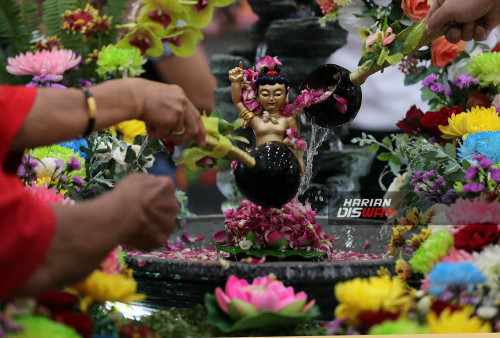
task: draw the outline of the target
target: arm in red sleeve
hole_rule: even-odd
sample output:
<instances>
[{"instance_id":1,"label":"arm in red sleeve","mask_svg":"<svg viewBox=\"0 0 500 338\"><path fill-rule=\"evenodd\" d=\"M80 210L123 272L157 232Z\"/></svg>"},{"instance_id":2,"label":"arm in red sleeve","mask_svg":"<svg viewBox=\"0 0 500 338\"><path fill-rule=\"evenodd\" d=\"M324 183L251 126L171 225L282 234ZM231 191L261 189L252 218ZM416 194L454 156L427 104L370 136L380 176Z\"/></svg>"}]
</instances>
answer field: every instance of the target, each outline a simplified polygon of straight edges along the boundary
<instances>
[{"instance_id":1,"label":"arm in red sleeve","mask_svg":"<svg viewBox=\"0 0 500 338\"><path fill-rule=\"evenodd\" d=\"M31 109L36 96L36 88L0 86L0 164L0 224L0 269L4 278L0 278L0 299L7 297L28 277L41 262L45 256L49 248L54 231L55 223L54 213L50 207L42 204L33 198L24 188L22 184L15 175L4 172L3 168L9 167L14 168L19 165L18 161L10 162L6 160L13 139Z\"/></svg>"}]
</instances>

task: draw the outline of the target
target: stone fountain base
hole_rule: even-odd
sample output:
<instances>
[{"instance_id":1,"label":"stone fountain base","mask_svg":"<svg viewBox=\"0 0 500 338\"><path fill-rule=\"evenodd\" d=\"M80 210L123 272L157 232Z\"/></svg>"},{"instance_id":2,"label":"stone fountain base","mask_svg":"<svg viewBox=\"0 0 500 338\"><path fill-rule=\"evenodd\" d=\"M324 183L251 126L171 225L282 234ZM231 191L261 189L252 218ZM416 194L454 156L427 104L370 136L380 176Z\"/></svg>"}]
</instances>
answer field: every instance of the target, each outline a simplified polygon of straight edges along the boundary
<instances>
[{"instance_id":1,"label":"stone fountain base","mask_svg":"<svg viewBox=\"0 0 500 338\"><path fill-rule=\"evenodd\" d=\"M191 307L204 302L205 293L214 293L216 287L224 287L228 277L232 274L248 280L273 273L287 285L292 285L298 291L305 291L311 299L315 299L322 313L320 320L331 320L337 303L334 294L334 287L337 282L355 278L376 275L377 271L382 265L392 271L394 266L394 258L387 258L367 260L327 261L314 262L308 261L278 261L253 264L238 262L221 263L216 261L197 262L165 259L148 255L127 257L127 262L134 271L134 277L138 283L138 292L147 294L147 299L139 305L154 310L176 307L184 308ZM356 223L351 220L348 226L347 220L329 220L325 217L318 217L317 221L328 234L338 236L336 250L376 253L382 255L390 238L390 234L384 230L382 223ZM197 248L203 245L207 247L213 246L212 235L223 228L224 219L222 215L191 217L183 227L178 229L172 236L174 240L184 232L194 236L203 235L205 239L196 243ZM370 242L370 248L365 250L366 241Z\"/></svg>"}]
</instances>

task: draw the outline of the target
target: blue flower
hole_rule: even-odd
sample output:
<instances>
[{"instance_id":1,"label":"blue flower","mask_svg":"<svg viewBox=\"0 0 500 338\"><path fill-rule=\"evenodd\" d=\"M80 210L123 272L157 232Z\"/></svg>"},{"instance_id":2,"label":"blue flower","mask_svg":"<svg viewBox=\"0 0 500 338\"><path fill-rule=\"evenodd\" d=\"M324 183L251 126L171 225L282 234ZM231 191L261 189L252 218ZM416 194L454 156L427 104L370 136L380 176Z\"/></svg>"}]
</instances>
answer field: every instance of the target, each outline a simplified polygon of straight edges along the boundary
<instances>
[{"instance_id":1,"label":"blue flower","mask_svg":"<svg viewBox=\"0 0 500 338\"><path fill-rule=\"evenodd\" d=\"M71 140L60 143L59 144L60 146L65 147L69 149L71 149L77 154L78 154L87 161L88 161L88 157L84 152L80 151L80 146L88 147L88 144L85 138L80 138L78 139Z\"/></svg>"},{"instance_id":2,"label":"blue flower","mask_svg":"<svg viewBox=\"0 0 500 338\"><path fill-rule=\"evenodd\" d=\"M475 284L482 283L488 281L481 271L481 270L471 263L467 262L451 263L443 262L435 265L428 275L429 285L430 283L429 293L438 297L450 286L465 286L471 291Z\"/></svg>"},{"instance_id":3,"label":"blue flower","mask_svg":"<svg viewBox=\"0 0 500 338\"><path fill-rule=\"evenodd\" d=\"M467 139L462 139L461 145L458 149L458 156L461 162L465 159L471 162L475 162L473 158L474 156L479 154L484 153L488 159L492 160L496 163L500 163L500 147L498 146L500 143L500 132L498 131L492 132L488 131L486 132L479 132L472 134L467 135Z\"/></svg>"}]
</instances>

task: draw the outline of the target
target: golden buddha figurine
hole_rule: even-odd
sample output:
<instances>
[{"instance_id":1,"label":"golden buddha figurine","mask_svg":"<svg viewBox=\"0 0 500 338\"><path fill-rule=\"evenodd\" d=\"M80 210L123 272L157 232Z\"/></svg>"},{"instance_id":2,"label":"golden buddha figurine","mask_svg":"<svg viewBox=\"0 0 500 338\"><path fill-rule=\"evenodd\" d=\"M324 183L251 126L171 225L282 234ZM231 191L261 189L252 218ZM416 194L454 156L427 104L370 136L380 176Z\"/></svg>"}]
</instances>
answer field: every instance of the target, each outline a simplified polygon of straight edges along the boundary
<instances>
[{"instance_id":1,"label":"golden buddha figurine","mask_svg":"<svg viewBox=\"0 0 500 338\"><path fill-rule=\"evenodd\" d=\"M280 73L281 62L268 56L257 64L258 73L251 70L243 70L242 63L229 71L229 78L231 82L231 88L232 100L239 113L239 118L244 119L243 128L250 126L255 134L257 147L265 143L275 141L284 143L290 147L302 164L302 152L306 145L305 141L299 137L299 127L298 114L288 117L283 114L283 109L289 102L289 81L287 77Z\"/></svg>"}]
</instances>

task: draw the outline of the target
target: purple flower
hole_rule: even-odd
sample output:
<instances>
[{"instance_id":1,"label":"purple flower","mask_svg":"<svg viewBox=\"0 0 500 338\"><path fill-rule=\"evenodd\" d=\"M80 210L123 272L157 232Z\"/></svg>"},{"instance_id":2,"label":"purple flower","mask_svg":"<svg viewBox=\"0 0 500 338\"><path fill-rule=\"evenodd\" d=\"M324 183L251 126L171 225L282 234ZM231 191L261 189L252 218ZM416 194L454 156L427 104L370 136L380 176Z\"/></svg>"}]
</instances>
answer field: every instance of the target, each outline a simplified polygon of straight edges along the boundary
<instances>
[{"instance_id":1,"label":"purple flower","mask_svg":"<svg viewBox=\"0 0 500 338\"><path fill-rule=\"evenodd\" d=\"M430 90L435 93L439 93L443 91L444 89L444 85L438 82L436 82L430 86Z\"/></svg>"},{"instance_id":2,"label":"purple flower","mask_svg":"<svg viewBox=\"0 0 500 338\"><path fill-rule=\"evenodd\" d=\"M454 197L455 197L455 191L453 189L449 189L441 198L442 202L446 203L450 203L452 202Z\"/></svg>"},{"instance_id":3,"label":"purple flower","mask_svg":"<svg viewBox=\"0 0 500 338\"><path fill-rule=\"evenodd\" d=\"M72 179L73 181L76 185L81 186L85 183L84 180L79 177L80 176L75 175Z\"/></svg>"},{"instance_id":4,"label":"purple flower","mask_svg":"<svg viewBox=\"0 0 500 338\"><path fill-rule=\"evenodd\" d=\"M30 156L28 159L28 160L27 164L31 167L33 168L37 166L39 162L34 158Z\"/></svg>"},{"instance_id":5,"label":"purple flower","mask_svg":"<svg viewBox=\"0 0 500 338\"><path fill-rule=\"evenodd\" d=\"M460 74L456 79L452 81L452 83L461 89L467 88L472 84L476 84L479 82L478 79L477 79L466 74Z\"/></svg>"},{"instance_id":6,"label":"purple flower","mask_svg":"<svg viewBox=\"0 0 500 338\"><path fill-rule=\"evenodd\" d=\"M476 193L481 192L484 190L484 185L480 183L474 182L470 182L463 186L463 191L466 192Z\"/></svg>"},{"instance_id":7,"label":"purple flower","mask_svg":"<svg viewBox=\"0 0 500 338\"><path fill-rule=\"evenodd\" d=\"M491 179L497 183L497 184L500 183L500 168L491 168L490 171Z\"/></svg>"},{"instance_id":8,"label":"purple flower","mask_svg":"<svg viewBox=\"0 0 500 338\"><path fill-rule=\"evenodd\" d=\"M467 180L471 180L475 178L479 170L479 167L474 166L469 168L468 169L466 173L465 177Z\"/></svg>"},{"instance_id":9,"label":"purple flower","mask_svg":"<svg viewBox=\"0 0 500 338\"><path fill-rule=\"evenodd\" d=\"M56 159L55 162L56 168L58 169L63 167L64 163L62 160L58 159Z\"/></svg>"},{"instance_id":10,"label":"purple flower","mask_svg":"<svg viewBox=\"0 0 500 338\"><path fill-rule=\"evenodd\" d=\"M22 177L26 175L26 170L23 164L22 164L18 167L17 174L18 177Z\"/></svg>"},{"instance_id":11,"label":"purple flower","mask_svg":"<svg viewBox=\"0 0 500 338\"><path fill-rule=\"evenodd\" d=\"M413 177L410 182L410 184L415 185L416 185L421 177L422 173L423 172L417 171L416 171L413 176Z\"/></svg>"},{"instance_id":12,"label":"purple flower","mask_svg":"<svg viewBox=\"0 0 500 338\"><path fill-rule=\"evenodd\" d=\"M445 90L444 94L448 97L452 95L452 91L451 87L447 87Z\"/></svg>"},{"instance_id":13,"label":"purple flower","mask_svg":"<svg viewBox=\"0 0 500 338\"><path fill-rule=\"evenodd\" d=\"M440 186L444 186L446 185L445 181L443 177L439 177L436 182L437 185Z\"/></svg>"},{"instance_id":14,"label":"purple flower","mask_svg":"<svg viewBox=\"0 0 500 338\"><path fill-rule=\"evenodd\" d=\"M61 175L60 179L64 182L67 182L68 179L66 175Z\"/></svg>"},{"instance_id":15,"label":"purple flower","mask_svg":"<svg viewBox=\"0 0 500 338\"><path fill-rule=\"evenodd\" d=\"M76 157L72 156L70 161L68 163L67 161L67 166L68 170L80 170L81 168L81 164Z\"/></svg>"},{"instance_id":16,"label":"purple flower","mask_svg":"<svg viewBox=\"0 0 500 338\"><path fill-rule=\"evenodd\" d=\"M422 85L426 87L429 87L436 82L439 78L436 74L430 74L422 81Z\"/></svg>"},{"instance_id":17,"label":"purple flower","mask_svg":"<svg viewBox=\"0 0 500 338\"><path fill-rule=\"evenodd\" d=\"M489 169L489 168L495 164L492 160L488 159L483 159L479 161L479 165L485 170Z\"/></svg>"},{"instance_id":18,"label":"purple flower","mask_svg":"<svg viewBox=\"0 0 500 338\"><path fill-rule=\"evenodd\" d=\"M483 153L479 154L473 156L473 160L478 161L482 160L486 158L486 155Z\"/></svg>"},{"instance_id":19,"label":"purple flower","mask_svg":"<svg viewBox=\"0 0 500 338\"><path fill-rule=\"evenodd\" d=\"M430 170L432 171L427 172L422 175L422 180L424 180L425 181L430 179L434 177L435 175L435 174L434 170Z\"/></svg>"}]
</instances>

